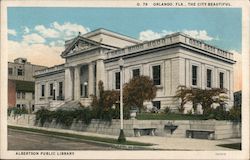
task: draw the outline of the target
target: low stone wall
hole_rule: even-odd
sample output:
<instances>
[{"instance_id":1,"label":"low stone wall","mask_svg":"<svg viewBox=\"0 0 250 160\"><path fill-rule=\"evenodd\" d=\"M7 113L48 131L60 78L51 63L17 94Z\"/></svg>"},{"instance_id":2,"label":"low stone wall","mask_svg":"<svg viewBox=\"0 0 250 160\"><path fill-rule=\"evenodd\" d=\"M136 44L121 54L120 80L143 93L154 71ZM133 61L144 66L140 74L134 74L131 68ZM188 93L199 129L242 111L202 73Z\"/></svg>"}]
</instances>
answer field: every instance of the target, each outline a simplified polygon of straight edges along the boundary
<instances>
[{"instance_id":1,"label":"low stone wall","mask_svg":"<svg viewBox=\"0 0 250 160\"><path fill-rule=\"evenodd\" d=\"M156 128L155 133L156 136L171 137L186 138L186 131L191 129L198 130L213 130L215 134L214 133L214 138L217 139L232 138L241 137L241 123L232 122L228 121L204 120L139 120L124 120L124 132L127 137L135 136L134 128ZM120 129L120 120L118 119L112 120L111 122L107 122L93 119L89 125L84 124L83 122L79 121L78 122L74 121L70 127L67 127L61 124L56 124L55 119L51 123L45 122L44 127L69 129L73 130L90 132L111 135L119 135ZM8 124L16 124L30 126L35 126L35 115L23 115L21 116L13 117L8 117ZM177 127L172 133L167 129L166 129L165 125L173 125ZM37 126L41 126L38 123Z\"/></svg>"}]
</instances>

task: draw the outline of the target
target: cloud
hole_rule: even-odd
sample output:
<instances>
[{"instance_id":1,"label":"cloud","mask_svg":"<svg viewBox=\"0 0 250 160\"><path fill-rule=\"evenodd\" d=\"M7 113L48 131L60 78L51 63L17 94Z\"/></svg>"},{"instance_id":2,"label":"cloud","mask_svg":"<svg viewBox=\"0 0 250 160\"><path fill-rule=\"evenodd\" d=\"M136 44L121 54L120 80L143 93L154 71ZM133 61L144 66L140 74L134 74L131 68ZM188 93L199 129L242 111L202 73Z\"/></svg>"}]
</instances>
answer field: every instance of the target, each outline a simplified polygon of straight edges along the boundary
<instances>
[{"instance_id":1,"label":"cloud","mask_svg":"<svg viewBox=\"0 0 250 160\"><path fill-rule=\"evenodd\" d=\"M62 39L68 39L72 38L77 35L78 35L79 32L81 32L81 34L84 34L90 31L90 29L81 25L74 23L73 24L69 22L65 22L64 24L60 24L57 22L53 22L51 26L55 29L61 32L62 34L63 32L64 38Z\"/></svg>"},{"instance_id":2,"label":"cloud","mask_svg":"<svg viewBox=\"0 0 250 160\"><path fill-rule=\"evenodd\" d=\"M62 40L56 40L58 41L53 41L48 44L53 47L56 46L64 46L64 43L66 43Z\"/></svg>"},{"instance_id":3,"label":"cloud","mask_svg":"<svg viewBox=\"0 0 250 160\"><path fill-rule=\"evenodd\" d=\"M35 33L31 33L33 34L23 35L23 41L21 42L29 44L34 44L45 43L46 41L43 37Z\"/></svg>"},{"instance_id":4,"label":"cloud","mask_svg":"<svg viewBox=\"0 0 250 160\"><path fill-rule=\"evenodd\" d=\"M30 29L29 28L25 26L24 28L23 26L23 30L24 34L26 34L30 33Z\"/></svg>"},{"instance_id":5,"label":"cloud","mask_svg":"<svg viewBox=\"0 0 250 160\"><path fill-rule=\"evenodd\" d=\"M15 36L17 35L17 32L13 29L8 29L8 34Z\"/></svg>"},{"instance_id":6,"label":"cloud","mask_svg":"<svg viewBox=\"0 0 250 160\"><path fill-rule=\"evenodd\" d=\"M60 55L64 48L65 47L51 47L47 45L43 44L32 44L22 43L15 41L10 41L12 40L8 41L8 61L12 61L16 58L19 57L23 57L29 59L27 60L33 64L49 66L51 66L59 64L64 63L64 59L61 58Z\"/></svg>"},{"instance_id":7,"label":"cloud","mask_svg":"<svg viewBox=\"0 0 250 160\"><path fill-rule=\"evenodd\" d=\"M177 32L182 32L194 38L206 41L219 40L218 36L216 37L209 36L206 30L189 30L175 31L171 31L163 30L160 32L155 32L151 30L146 30L139 33L139 39L144 41L147 40L151 40L163 37L166 35L171 34Z\"/></svg>"},{"instance_id":8,"label":"cloud","mask_svg":"<svg viewBox=\"0 0 250 160\"><path fill-rule=\"evenodd\" d=\"M60 37L60 33L54 29L50 28L45 28L45 26L43 25L36 25L34 29L40 33L44 38L56 38Z\"/></svg>"},{"instance_id":9,"label":"cloud","mask_svg":"<svg viewBox=\"0 0 250 160\"><path fill-rule=\"evenodd\" d=\"M234 68L234 91L237 91L242 90L242 54L241 54L234 50L229 51L232 52L234 55L234 59L236 62L234 65L233 70Z\"/></svg>"}]
</instances>

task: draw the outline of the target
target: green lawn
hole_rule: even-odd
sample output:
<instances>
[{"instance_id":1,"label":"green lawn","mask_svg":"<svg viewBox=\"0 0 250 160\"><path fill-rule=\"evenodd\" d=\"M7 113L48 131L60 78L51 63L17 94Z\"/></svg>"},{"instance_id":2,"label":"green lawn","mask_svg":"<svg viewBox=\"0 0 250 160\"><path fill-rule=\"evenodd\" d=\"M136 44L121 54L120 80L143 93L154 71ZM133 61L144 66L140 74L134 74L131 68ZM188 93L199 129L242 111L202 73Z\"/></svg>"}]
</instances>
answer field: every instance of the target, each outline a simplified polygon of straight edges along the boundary
<instances>
[{"instance_id":1,"label":"green lawn","mask_svg":"<svg viewBox=\"0 0 250 160\"><path fill-rule=\"evenodd\" d=\"M169 113L171 114L157 113L139 113L138 115L137 113L136 119L141 120L205 120L205 117L202 115L193 115L181 114Z\"/></svg>"},{"instance_id":2,"label":"green lawn","mask_svg":"<svg viewBox=\"0 0 250 160\"><path fill-rule=\"evenodd\" d=\"M217 146L219 146L233 149L241 150L241 143L233 143L231 144L221 144Z\"/></svg>"},{"instance_id":3,"label":"green lawn","mask_svg":"<svg viewBox=\"0 0 250 160\"><path fill-rule=\"evenodd\" d=\"M103 142L113 144L120 144L117 140L118 139L108 138L98 137L90 136L80 135L68 133L64 133L52 131L48 131L40 129L28 128L13 126L8 126L8 128L13 129L26 131L39 133L46 134L52 136L60 136L74 138L82 140L85 140L99 142ZM151 146L154 144L144 143L137 142L131 141L126 141L126 142L121 144L125 145L129 145L142 146Z\"/></svg>"}]
</instances>

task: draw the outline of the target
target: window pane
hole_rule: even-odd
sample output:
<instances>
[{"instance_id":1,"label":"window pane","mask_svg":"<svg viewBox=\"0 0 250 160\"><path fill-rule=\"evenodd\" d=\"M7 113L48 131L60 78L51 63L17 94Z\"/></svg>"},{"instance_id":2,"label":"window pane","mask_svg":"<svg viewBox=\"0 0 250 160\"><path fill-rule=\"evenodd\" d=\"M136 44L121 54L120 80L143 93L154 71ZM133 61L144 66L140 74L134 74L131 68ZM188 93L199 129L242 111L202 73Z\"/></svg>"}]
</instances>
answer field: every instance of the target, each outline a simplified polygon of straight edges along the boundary
<instances>
[{"instance_id":1,"label":"window pane","mask_svg":"<svg viewBox=\"0 0 250 160\"><path fill-rule=\"evenodd\" d=\"M63 94L63 82L59 82L59 96L62 97L63 96L62 92Z\"/></svg>"},{"instance_id":2,"label":"window pane","mask_svg":"<svg viewBox=\"0 0 250 160\"><path fill-rule=\"evenodd\" d=\"M25 99L25 92L22 92L22 99Z\"/></svg>"},{"instance_id":3,"label":"window pane","mask_svg":"<svg viewBox=\"0 0 250 160\"><path fill-rule=\"evenodd\" d=\"M116 72L115 75L115 89L120 89L120 72Z\"/></svg>"},{"instance_id":4,"label":"window pane","mask_svg":"<svg viewBox=\"0 0 250 160\"><path fill-rule=\"evenodd\" d=\"M197 85L197 66L192 66L192 85Z\"/></svg>"},{"instance_id":5,"label":"window pane","mask_svg":"<svg viewBox=\"0 0 250 160\"><path fill-rule=\"evenodd\" d=\"M13 75L13 68L8 68L8 73L9 75Z\"/></svg>"},{"instance_id":6,"label":"window pane","mask_svg":"<svg viewBox=\"0 0 250 160\"><path fill-rule=\"evenodd\" d=\"M53 84L50 84L50 96L53 96Z\"/></svg>"},{"instance_id":7,"label":"window pane","mask_svg":"<svg viewBox=\"0 0 250 160\"><path fill-rule=\"evenodd\" d=\"M220 88L223 89L224 87L224 73L220 72L219 79L220 77Z\"/></svg>"},{"instance_id":8,"label":"window pane","mask_svg":"<svg viewBox=\"0 0 250 160\"><path fill-rule=\"evenodd\" d=\"M161 79L160 81L161 78L160 65L156 65L158 66L153 66L153 79L154 85L160 85L161 83Z\"/></svg>"},{"instance_id":9,"label":"window pane","mask_svg":"<svg viewBox=\"0 0 250 160\"><path fill-rule=\"evenodd\" d=\"M209 69L207 69L207 87L210 88L211 88L212 76L212 71Z\"/></svg>"},{"instance_id":10,"label":"window pane","mask_svg":"<svg viewBox=\"0 0 250 160\"><path fill-rule=\"evenodd\" d=\"M133 79L135 77L139 77L140 75L140 69L134 69L133 72Z\"/></svg>"},{"instance_id":11,"label":"window pane","mask_svg":"<svg viewBox=\"0 0 250 160\"><path fill-rule=\"evenodd\" d=\"M18 76L22 76L23 74L23 70L21 69L17 69L17 72Z\"/></svg>"},{"instance_id":12,"label":"window pane","mask_svg":"<svg viewBox=\"0 0 250 160\"><path fill-rule=\"evenodd\" d=\"M153 106L157 108L158 109L162 108L161 107L161 105L160 101L153 101Z\"/></svg>"},{"instance_id":13,"label":"window pane","mask_svg":"<svg viewBox=\"0 0 250 160\"><path fill-rule=\"evenodd\" d=\"M45 85L41 85L41 96L44 97L45 95Z\"/></svg>"}]
</instances>

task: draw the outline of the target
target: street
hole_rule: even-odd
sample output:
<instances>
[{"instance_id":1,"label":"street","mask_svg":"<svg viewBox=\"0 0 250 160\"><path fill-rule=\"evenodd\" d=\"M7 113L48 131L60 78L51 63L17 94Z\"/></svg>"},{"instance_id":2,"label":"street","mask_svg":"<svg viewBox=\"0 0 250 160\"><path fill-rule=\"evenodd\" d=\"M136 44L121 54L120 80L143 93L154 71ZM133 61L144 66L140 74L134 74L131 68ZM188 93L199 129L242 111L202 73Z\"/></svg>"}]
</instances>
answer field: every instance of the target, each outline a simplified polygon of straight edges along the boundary
<instances>
[{"instance_id":1,"label":"street","mask_svg":"<svg viewBox=\"0 0 250 160\"><path fill-rule=\"evenodd\" d=\"M48 135L40 134L29 132L25 132L17 130L12 129L8 129L8 150L115 150L117 149L105 146L103 146L98 144L82 142L74 140L65 139L54 137Z\"/></svg>"}]
</instances>

